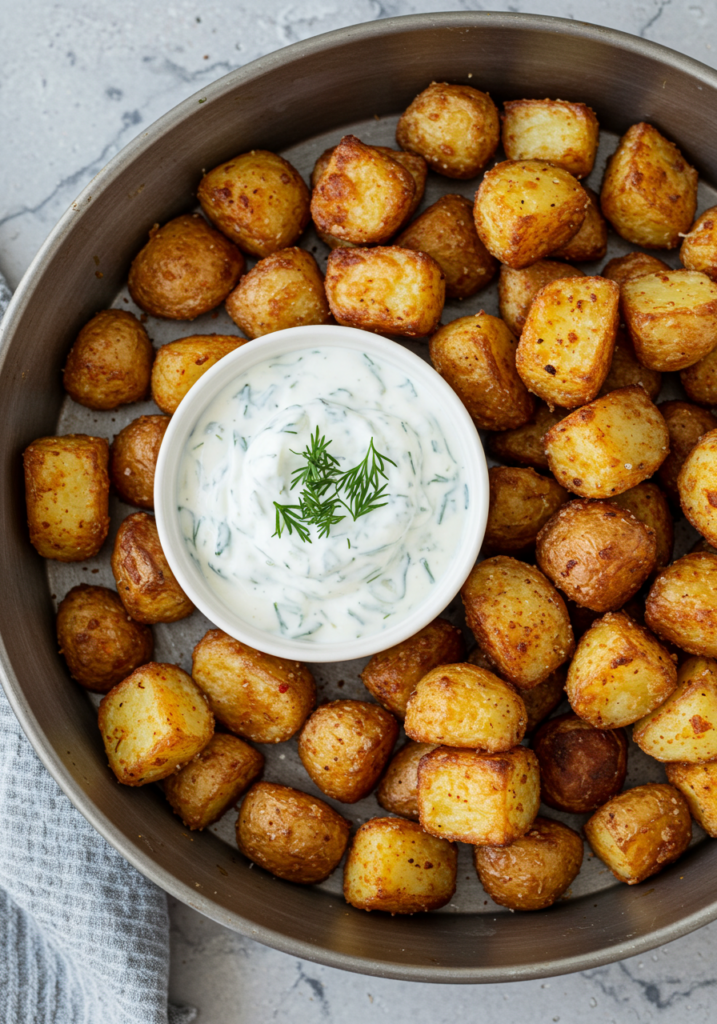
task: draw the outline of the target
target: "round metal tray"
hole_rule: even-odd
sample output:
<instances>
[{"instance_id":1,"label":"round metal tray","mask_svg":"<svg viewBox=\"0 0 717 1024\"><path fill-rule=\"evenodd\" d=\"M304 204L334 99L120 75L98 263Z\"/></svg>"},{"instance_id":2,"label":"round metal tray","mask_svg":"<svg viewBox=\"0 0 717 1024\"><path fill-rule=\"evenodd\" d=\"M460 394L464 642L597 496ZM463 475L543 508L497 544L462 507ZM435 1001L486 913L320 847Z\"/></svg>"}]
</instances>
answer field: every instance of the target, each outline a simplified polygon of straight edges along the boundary
<instances>
[{"instance_id":1,"label":"round metal tray","mask_svg":"<svg viewBox=\"0 0 717 1024\"><path fill-rule=\"evenodd\" d=\"M0 657L7 694L38 755L79 810L131 863L173 895L221 923L287 952L349 970L420 981L479 982L538 977L597 966L673 939L717 917L717 845L699 840L678 864L644 885L631 888L614 883L600 863L589 860L567 901L539 914L512 915L486 900L464 848L456 900L441 913L404 918L354 911L340 897L340 872L321 887L294 887L250 866L232 845L232 814L206 833L188 835L155 786L133 791L117 785L108 769L90 702L69 679L55 648L53 599L81 580L112 585L106 555L75 567L41 561L28 543L20 465L21 450L38 435L77 430L111 436L126 422L151 408L135 405L115 414L97 414L64 400L58 374L77 331L98 309L124 303L127 268L151 225L190 209L200 172L245 149L262 147L283 152L307 178L314 158L348 129L370 142L391 144L396 116L431 79L465 82L487 90L497 99L553 96L586 101L597 111L604 132L603 155L631 123L647 119L678 142L703 179L700 208L715 202L717 151L704 145L717 128L717 74L699 63L643 40L571 21L522 15L478 13L427 15L374 22L293 45L229 75L177 107L119 154L91 183L61 221L30 268L3 323L0 390L4 418L0 452L4 474L0 552L4 583L0 596ZM209 625L197 614L183 624L157 628L157 657L189 665L192 646ZM357 662L316 669L322 695L363 697ZM267 776L313 790L289 743L270 750ZM187 325L150 323L155 344L191 333L221 331L230 324L223 313ZM494 292L447 306L446 321L482 307L496 313ZM637 754L627 781L632 784L662 770ZM373 798L341 811L357 822L379 812ZM471 194L475 183L436 181L430 189ZM114 501L113 525L131 510ZM301 244L325 252L309 234ZM605 156L599 156L594 179L598 183ZM626 250L617 239L612 255ZM409 346L426 354L421 342Z\"/></svg>"}]
</instances>

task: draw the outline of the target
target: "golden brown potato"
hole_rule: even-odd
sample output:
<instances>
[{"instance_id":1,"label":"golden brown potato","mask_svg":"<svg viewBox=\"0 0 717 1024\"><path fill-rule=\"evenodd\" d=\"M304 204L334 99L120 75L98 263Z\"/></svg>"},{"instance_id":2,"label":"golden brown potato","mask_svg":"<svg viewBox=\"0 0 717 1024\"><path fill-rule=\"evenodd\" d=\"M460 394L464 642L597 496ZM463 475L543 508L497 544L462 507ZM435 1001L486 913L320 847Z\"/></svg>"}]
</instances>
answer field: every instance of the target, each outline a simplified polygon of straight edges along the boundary
<instances>
[{"instance_id":1,"label":"golden brown potato","mask_svg":"<svg viewBox=\"0 0 717 1024\"><path fill-rule=\"evenodd\" d=\"M241 852L253 862L280 878L303 884L313 884L323 881L334 871L341 859L348 843L350 823L323 801L298 790L267 782L259 782L254 785L244 799L236 825L237 844Z\"/></svg>"},{"instance_id":2,"label":"golden brown potato","mask_svg":"<svg viewBox=\"0 0 717 1024\"><path fill-rule=\"evenodd\" d=\"M717 207L710 207L699 216L683 239L680 251L680 260L686 269L705 273L713 280L717 281Z\"/></svg>"},{"instance_id":3,"label":"golden brown potato","mask_svg":"<svg viewBox=\"0 0 717 1024\"><path fill-rule=\"evenodd\" d=\"M589 199L584 189L573 176L566 171L539 160L508 161L496 165L485 174L476 195L474 213L477 233L490 253L513 269L527 267L558 249L576 234L585 218Z\"/></svg>"},{"instance_id":4,"label":"golden brown potato","mask_svg":"<svg viewBox=\"0 0 717 1024\"><path fill-rule=\"evenodd\" d=\"M686 458L678 478L678 488L681 505L687 519L712 546L717 545L717 429L714 429L701 438Z\"/></svg>"},{"instance_id":5,"label":"golden brown potato","mask_svg":"<svg viewBox=\"0 0 717 1024\"><path fill-rule=\"evenodd\" d=\"M81 584L68 592L58 607L57 620L57 636L60 652L65 657L71 676L84 687L95 692L105 693L139 666L151 660L153 649L152 630L129 617L116 593L104 587Z\"/></svg>"},{"instance_id":6,"label":"golden brown potato","mask_svg":"<svg viewBox=\"0 0 717 1024\"><path fill-rule=\"evenodd\" d=\"M461 661L465 653L465 647L461 631L443 618L437 618L413 636L390 648L373 656L360 674L363 683L375 699L401 720L405 717L407 702L417 683L426 674L439 665Z\"/></svg>"},{"instance_id":7,"label":"golden brown potato","mask_svg":"<svg viewBox=\"0 0 717 1024\"><path fill-rule=\"evenodd\" d=\"M378 803L388 812L418 821L417 786L417 777L418 763L424 755L434 749L438 745L427 743L418 743L408 740L392 759L377 789L376 796Z\"/></svg>"},{"instance_id":8,"label":"golden brown potato","mask_svg":"<svg viewBox=\"0 0 717 1024\"><path fill-rule=\"evenodd\" d=\"M702 538L693 545L689 553L698 552L705 552L713 554L717 554L717 548L710 545Z\"/></svg>"},{"instance_id":9,"label":"golden brown potato","mask_svg":"<svg viewBox=\"0 0 717 1024\"><path fill-rule=\"evenodd\" d=\"M561 505L569 498L568 492L551 478L540 476L531 468L492 467L489 471L489 509L483 548L491 553L506 554L522 551L532 546L541 528Z\"/></svg>"},{"instance_id":10,"label":"golden brown potato","mask_svg":"<svg viewBox=\"0 0 717 1024\"><path fill-rule=\"evenodd\" d=\"M552 673L546 680L529 690L521 689L520 694L526 709L527 718L526 735L530 734L560 703L565 696L565 687L566 670L565 666L561 666ZM468 662L495 674L494 667L480 648L476 647L468 657Z\"/></svg>"},{"instance_id":11,"label":"golden brown potato","mask_svg":"<svg viewBox=\"0 0 717 1024\"><path fill-rule=\"evenodd\" d=\"M430 833L448 839L476 845L507 845L526 833L537 815L540 799L540 787L538 763L535 753L522 745L506 752L493 754L440 746L422 757L418 767L418 805L421 825Z\"/></svg>"},{"instance_id":12,"label":"golden brown potato","mask_svg":"<svg viewBox=\"0 0 717 1024\"><path fill-rule=\"evenodd\" d=\"M330 310L340 325L410 337L430 335L439 324L445 297L445 285L443 275L437 263L427 254L395 246L371 248L336 249L329 256L325 284Z\"/></svg>"},{"instance_id":13,"label":"golden brown potato","mask_svg":"<svg viewBox=\"0 0 717 1024\"><path fill-rule=\"evenodd\" d=\"M261 773L265 760L262 754L237 737L225 734L216 733L205 748L188 764L178 772L164 781L164 792L175 813L181 818L185 826L192 830L201 830L216 821L231 807L235 805L241 795Z\"/></svg>"},{"instance_id":14,"label":"golden brown potato","mask_svg":"<svg viewBox=\"0 0 717 1024\"><path fill-rule=\"evenodd\" d=\"M421 155L433 170L450 178L467 179L475 177L495 152L500 138L500 127L498 111L488 94L468 86L433 82L417 96L402 115L397 126L396 139L401 148Z\"/></svg>"},{"instance_id":15,"label":"golden brown potato","mask_svg":"<svg viewBox=\"0 0 717 1024\"><path fill-rule=\"evenodd\" d=\"M310 199L308 190L302 178L290 163L276 154L265 150L252 150L215 167L202 178L197 193L199 201L205 214L218 228L244 251L260 258L294 244L308 223Z\"/></svg>"},{"instance_id":16,"label":"golden brown potato","mask_svg":"<svg viewBox=\"0 0 717 1024\"><path fill-rule=\"evenodd\" d=\"M539 762L541 785L541 799L552 808L572 813L583 813L595 810L621 790L626 777L627 765L627 740L623 729L598 729L571 712L552 719L540 727L533 740L533 747Z\"/></svg>"},{"instance_id":17,"label":"golden brown potato","mask_svg":"<svg viewBox=\"0 0 717 1024\"><path fill-rule=\"evenodd\" d=\"M667 763L666 770L668 781L682 793L688 805L691 815L710 837L717 837L717 760L703 764Z\"/></svg>"},{"instance_id":18,"label":"golden brown potato","mask_svg":"<svg viewBox=\"0 0 717 1024\"><path fill-rule=\"evenodd\" d=\"M187 617L194 611L194 606L180 586L170 568L161 546L155 519L145 512L138 512L130 515L123 521L116 535L111 565L120 598L128 613L136 621L149 624L161 622L174 622Z\"/></svg>"},{"instance_id":19,"label":"golden brown potato","mask_svg":"<svg viewBox=\"0 0 717 1024\"><path fill-rule=\"evenodd\" d=\"M354 803L370 793L376 784L390 756L398 734L398 725L395 718L381 706L354 700L338 700L320 706L306 722L299 737L298 750L302 763L315 784L329 796L346 803Z\"/></svg>"},{"instance_id":20,"label":"golden brown potato","mask_svg":"<svg viewBox=\"0 0 717 1024\"><path fill-rule=\"evenodd\" d=\"M535 298L527 315L516 354L516 369L527 387L553 407L574 408L592 400L598 393L610 368L618 322L619 287L603 278L582 276L556 280L544 286Z\"/></svg>"},{"instance_id":21,"label":"golden brown potato","mask_svg":"<svg viewBox=\"0 0 717 1024\"><path fill-rule=\"evenodd\" d=\"M158 351L152 371L151 382L152 398L162 411L169 414L174 413L182 399L196 381L209 369L223 357L246 343L245 339L237 336L213 335L190 336L162 346Z\"/></svg>"},{"instance_id":22,"label":"golden brown potato","mask_svg":"<svg viewBox=\"0 0 717 1024\"><path fill-rule=\"evenodd\" d=\"M616 335L611 365L606 378L598 394L602 396L619 389L632 385L641 385L653 402L658 398L662 383L662 374L658 371L646 369L638 360L632 343L623 329L618 328Z\"/></svg>"},{"instance_id":23,"label":"golden brown potato","mask_svg":"<svg viewBox=\"0 0 717 1024\"><path fill-rule=\"evenodd\" d=\"M514 688L491 672L474 665L466 663L441 666L431 671L418 682L408 702L404 729L408 737L418 742L439 744L459 748L467 748L496 753L509 750L521 741L525 734L527 719L524 703Z\"/></svg>"},{"instance_id":24,"label":"golden brown potato","mask_svg":"<svg viewBox=\"0 0 717 1024\"><path fill-rule=\"evenodd\" d=\"M133 787L164 779L192 760L211 740L214 730L214 718L202 693L190 676L175 665L150 662L138 668L105 695L100 703L98 722L109 763L119 782Z\"/></svg>"},{"instance_id":25,"label":"golden brown potato","mask_svg":"<svg viewBox=\"0 0 717 1024\"><path fill-rule=\"evenodd\" d=\"M575 235L551 254L552 257L574 262L599 260L605 256L607 249L608 231L607 224L600 211L599 198L593 190L584 185L585 191L589 200L584 221Z\"/></svg>"},{"instance_id":26,"label":"golden brown potato","mask_svg":"<svg viewBox=\"0 0 717 1024\"><path fill-rule=\"evenodd\" d=\"M717 346L717 284L704 274L686 270L672 270L632 277L621 286L621 312L639 360L650 369L662 371L681 370L699 361Z\"/></svg>"},{"instance_id":27,"label":"golden brown potato","mask_svg":"<svg viewBox=\"0 0 717 1024\"><path fill-rule=\"evenodd\" d=\"M694 552L680 558L659 573L647 597L645 620L648 627L664 640L672 642L687 653L717 658L717 555L706 552Z\"/></svg>"},{"instance_id":28,"label":"golden brown potato","mask_svg":"<svg viewBox=\"0 0 717 1024\"><path fill-rule=\"evenodd\" d=\"M161 227L155 223L149 234L150 239L131 263L128 285L132 300L146 312L157 317L178 320L192 320L220 305L237 283L245 268L244 258L235 245L213 228L198 214L179 216Z\"/></svg>"},{"instance_id":29,"label":"golden brown potato","mask_svg":"<svg viewBox=\"0 0 717 1024\"><path fill-rule=\"evenodd\" d=\"M374 818L363 824L356 833L347 858L344 874L344 897L350 905L363 910L381 910L394 914L410 914L437 909L450 901L456 886L457 852L453 844L428 834L416 823L395 818Z\"/></svg>"},{"instance_id":30,"label":"golden brown potato","mask_svg":"<svg viewBox=\"0 0 717 1024\"><path fill-rule=\"evenodd\" d=\"M523 329L527 315L536 296L542 288L553 281L563 278L578 277L584 275L582 270L551 260L540 260L527 267L515 270L503 263L500 268L499 287L499 308L501 317L515 336L519 337Z\"/></svg>"},{"instance_id":31,"label":"golden brown potato","mask_svg":"<svg viewBox=\"0 0 717 1024\"><path fill-rule=\"evenodd\" d=\"M28 522L31 542L41 556L65 562L78 561L93 557L98 553L108 533L110 521L108 513L109 479L107 469L109 448L106 439L80 434L72 434L59 437L43 437L32 442L23 453L25 489Z\"/></svg>"},{"instance_id":32,"label":"golden brown potato","mask_svg":"<svg viewBox=\"0 0 717 1024\"><path fill-rule=\"evenodd\" d=\"M677 687L663 703L636 723L633 730L633 739L643 751L661 762L678 762L697 763L717 759L717 660L693 657L682 664L679 670Z\"/></svg>"},{"instance_id":33,"label":"golden brown potato","mask_svg":"<svg viewBox=\"0 0 717 1024\"><path fill-rule=\"evenodd\" d=\"M539 469L548 469L548 458L545 449L544 438L549 429L561 420L566 414L565 410L550 410L543 402L536 402L536 411L529 422L525 426L488 435L487 451L497 460L510 464L527 465Z\"/></svg>"},{"instance_id":34,"label":"golden brown potato","mask_svg":"<svg viewBox=\"0 0 717 1024\"><path fill-rule=\"evenodd\" d=\"M672 560L674 533L673 523L667 500L657 484L650 482L644 482L610 499L612 503L626 510L654 531L656 543L656 570L660 570Z\"/></svg>"},{"instance_id":35,"label":"golden brown potato","mask_svg":"<svg viewBox=\"0 0 717 1024\"><path fill-rule=\"evenodd\" d=\"M63 373L63 385L73 400L91 409L107 410L145 398L148 393L154 350L144 327L132 314L124 310L108 309L100 312L83 327L69 353Z\"/></svg>"},{"instance_id":36,"label":"golden brown potato","mask_svg":"<svg viewBox=\"0 0 717 1024\"><path fill-rule=\"evenodd\" d=\"M695 403L708 406L717 405L717 347L696 363L680 372L680 379L688 397Z\"/></svg>"},{"instance_id":37,"label":"golden brown potato","mask_svg":"<svg viewBox=\"0 0 717 1024\"><path fill-rule=\"evenodd\" d=\"M661 466L669 451L669 434L664 418L640 385L632 385L614 391L569 414L546 433L545 442L550 470L560 485L584 497L607 498L630 489L649 477Z\"/></svg>"},{"instance_id":38,"label":"golden brown potato","mask_svg":"<svg viewBox=\"0 0 717 1024\"><path fill-rule=\"evenodd\" d=\"M698 174L684 159L678 148L649 124L639 123L630 127L621 139L617 149L608 162L602 185L601 196L602 212L618 233L628 241L646 248L673 248L678 244L681 233L688 232L696 210Z\"/></svg>"},{"instance_id":39,"label":"golden brown potato","mask_svg":"<svg viewBox=\"0 0 717 1024\"><path fill-rule=\"evenodd\" d=\"M274 331L299 326L328 323L329 309L324 289L323 278L314 258L311 254L297 247L289 247L260 260L226 299L226 309L232 319L250 340Z\"/></svg>"},{"instance_id":40,"label":"golden brown potato","mask_svg":"<svg viewBox=\"0 0 717 1024\"><path fill-rule=\"evenodd\" d=\"M316 689L312 674L302 663L288 661L256 650L216 629L206 633L194 648L192 675L205 694L218 721L231 731L258 743L276 743L286 741L299 730L315 705Z\"/></svg>"},{"instance_id":41,"label":"golden brown potato","mask_svg":"<svg viewBox=\"0 0 717 1024\"><path fill-rule=\"evenodd\" d=\"M680 792L671 785L653 783L632 788L615 797L596 812L584 826L584 832L595 854L603 860L616 878L628 884L636 884L655 874L677 859L688 846L691 838L691 821L688 806Z\"/></svg>"},{"instance_id":42,"label":"golden brown potato","mask_svg":"<svg viewBox=\"0 0 717 1024\"><path fill-rule=\"evenodd\" d=\"M666 401L657 406L667 425L669 434L670 452L658 471L660 482L675 503L679 504L678 478L686 458L703 435L717 428L717 418L708 411L690 403L681 401Z\"/></svg>"},{"instance_id":43,"label":"golden brown potato","mask_svg":"<svg viewBox=\"0 0 717 1024\"><path fill-rule=\"evenodd\" d=\"M561 168L579 178L587 177L592 170L598 145L599 125L594 112L586 104L548 99L524 99L505 102L502 120L502 143L507 157L512 160L540 159Z\"/></svg>"},{"instance_id":44,"label":"golden brown potato","mask_svg":"<svg viewBox=\"0 0 717 1024\"><path fill-rule=\"evenodd\" d=\"M638 251L634 251L612 259L603 268L602 275L616 283L621 287L628 279L656 272L666 272L671 270L668 264L654 256Z\"/></svg>"},{"instance_id":45,"label":"golden brown potato","mask_svg":"<svg viewBox=\"0 0 717 1024\"><path fill-rule=\"evenodd\" d=\"M481 648L501 676L523 689L529 689L541 683L571 656L574 650L574 641L567 610L562 599L550 582L539 570L510 557L496 556L480 563L474 567L461 591L467 622Z\"/></svg>"},{"instance_id":46,"label":"golden brown potato","mask_svg":"<svg viewBox=\"0 0 717 1024\"><path fill-rule=\"evenodd\" d=\"M502 430L519 427L528 422L534 411L534 401L518 375L515 364L516 340L505 325L499 318L481 312L474 316L462 317L439 329L430 339L430 357L435 368L459 396L480 429Z\"/></svg>"},{"instance_id":47,"label":"golden brown potato","mask_svg":"<svg viewBox=\"0 0 717 1024\"><path fill-rule=\"evenodd\" d=\"M150 510L154 509L154 481L156 465L162 440L169 424L169 416L163 415L139 416L115 436L110 449L109 475L116 492L123 502Z\"/></svg>"},{"instance_id":48,"label":"golden brown potato","mask_svg":"<svg viewBox=\"0 0 717 1024\"><path fill-rule=\"evenodd\" d=\"M490 282L498 268L497 262L487 250L477 235L472 213L472 204L464 196L449 194L441 197L404 230L396 240L397 245L425 252L436 261L445 276L447 297L462 299L470 297Z\"/></svg>"},{"instance_id":49,"label":"golden brown potato","mask_svg":"<svg viewBox=\"0 0 717 1024\"><path fill-rule=\"evenodd\" d=\"M486 892L495 902L512 910L540 910L553 904L568 888L579 872L583 857L583 842L580 836L568 826L544 817L537 817L525 835L506 847L494 846L478 846L474 848L474 863L480 880Z\"/></svg>"}]
</instances>

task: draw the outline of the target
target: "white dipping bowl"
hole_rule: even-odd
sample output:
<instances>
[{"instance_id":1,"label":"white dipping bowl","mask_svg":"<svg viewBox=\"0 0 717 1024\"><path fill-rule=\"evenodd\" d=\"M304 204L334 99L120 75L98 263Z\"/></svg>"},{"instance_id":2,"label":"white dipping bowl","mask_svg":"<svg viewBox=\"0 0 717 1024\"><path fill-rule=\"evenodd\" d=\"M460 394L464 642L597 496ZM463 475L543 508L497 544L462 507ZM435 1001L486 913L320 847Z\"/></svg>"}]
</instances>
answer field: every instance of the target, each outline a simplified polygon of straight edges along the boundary
<instances>
[{"instance_id":1,"label":"white dipping bowl","mask_svg":"<svg viewBox=\"0 0 717 1024\"><path fill-rule=\"evenodd\" d=\"M458 396L430 365L402 345L367 332L339 326L305 326L275 332L245 344L219 361L193 385L172 417L161 446L156 469L154 497L156 520L161 544L170 567L187 596L208 619L231 636L263 652L287 659L314 662L339 662L369 656L410 638L440 614L457 594L476 561L486 527L489 489L485 456L476 427ZM386 629L352 640L331 643L315 640L290 638L260 629L237 614L210 587L187 547L177 508L177 482L187 440L206 408L233 379L270 358L317 346L358 351L396 367L414 380L437 408L450 431L453 456L461 463L472 498L453 560L424 600Z\"/></svg>"}]
</instances>

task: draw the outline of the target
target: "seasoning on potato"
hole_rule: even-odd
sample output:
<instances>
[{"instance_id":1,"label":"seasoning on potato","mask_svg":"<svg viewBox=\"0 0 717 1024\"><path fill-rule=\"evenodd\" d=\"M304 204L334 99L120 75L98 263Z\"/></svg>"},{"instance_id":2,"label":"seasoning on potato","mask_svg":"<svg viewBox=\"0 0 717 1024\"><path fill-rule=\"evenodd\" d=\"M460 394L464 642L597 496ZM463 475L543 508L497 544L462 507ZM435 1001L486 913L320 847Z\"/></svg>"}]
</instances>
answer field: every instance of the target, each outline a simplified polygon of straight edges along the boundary
<instances>
[{"instance_id":1,"label":"seasoning on potato","mask_svg":"<svg viewBox=\"0 0 717 1024\"><path fill-rule=\"evenodd\" d=\"M141 400L147 396L154 350L144 327L129 311L109 309L100 312L83 327L69 353L63 373L63 386L73 400L91 409L106 410Z\"/></svg>"},{"instance_id":2,"label":"seasoning on potato","mask_svg":"<svg viewBox=\"0 0 717 1024\"><path fill-rule=\"evenodd\" d=\"M540 159L561 168L579 178L587 177L592 170L597 150L599 131L599 125L594 111L584 103L573 103L562 100L544 99L524 99L505 102L502 120L502 143L507 157L512 160Z\"/></svg>"},{"instance_id":3,"label":"seasoning on potato","mask_svg":"<svg viewBox=\"0 0 717 1024\"><path fill-rule=\"evenodd\" d=\"M158 350L152 371L151 380L152 398L163 412L169 414L174 413L185 395L196 381L223 357L246 343L246 339L236 336L214 335L194 335L164 345Z\"/></svg>"},{"instance_id":4,"label":"seasoning on potato","mask_svg":"<svg viewBox=\"0 0 717 1024\"><path fill-rule=\"evenodd\" d=\"M169 416L163 415L140 416L121 430L115 437L110 447L109 475L112 485L122 501L143 509L154 510L154 480L157 460L161 443L169 423Z\"/></svg>"},{"instance_id":5,"label":"seasoning on potato","mask_svg":"<svg viewBox=\"0 0 717 1024\"><path fill-rule=\"evenodd\" d=\"M570 262L593 261L601 259L605 256L607 250L608 234L607 223L600 212L599 198L593 190L583 185L589 201L586 211L586 216L576 234L551 254L552 258L565 260Z\"/></svg>"},{"instance_id":6,"label":"seasoning on potato","mask_svg":"<svg viewBox=\"0 0 717 1024\"><path fill-rule=\"evenodd\" d=\"M566 414L565 410L550 410L543 402L537 402L535 411L529 422L524 426L508 430L492 433L487 437L487 450L493 457L504 463L531 466L536 469L548 469L548 458L545 449L544 439L549 429L561 420Z\"/></svg>"},{"instance_id":7,"label":"seasoning on potato","mask_svg":"<svg viewBox=\"0 0 717 1024\"><path fill-rule=\"evenodd\" d=\"M717 760L702 764L680 763L669 763L665 766L668 781L680 791L687 802L691 815L710 837L717 837Z\"/></svg>"},{"instance_id":8,"label":"seasoning on potato","mask_svg":"<svg viewBox=\"0 0 717 1024\"><path fill-rule=\"evenodd\" d=\"M539 475L531 468L498 467L489 469L489 509L483 548L491 553L510 554L523 551L534 545L537 535L542 527L560 506L569 499L568 492L551 478Z\"/></svg>"},{"instance_id":9,"label":"seasoning on potato","mask_svg":"<svg viewBox=\"0 0 717 1024\"><path fill-rule=\"evenodd\" d=\"M703 435L688 455L681 469L678 479L678 488L681 505L687 519L712 546L717 545L717 428Z\"/></svg>"},{"instance_id":10,"label":"seasoning on potato","mask_svg":"<svg viewBox=\"0 0 717 1024\"><path fill-rule=\"evenodd\" d=\"M686 458L703 435L717 428L717 418L709 412L692 403L675 400L660 403L658 407L665 421L669 434L670 452L658 471L659 481L675 503L679 505L678 477Z\"/></svg>"},{"instance_id":11,"label":"seasoning on potato","mask_svg":"<svg viewBox=\"0 0 717 1024\"><path fill-rule=\"evenodd\" d=\"M663 261L649 254L637 251L633 251L622 256L611 259L603 268L602 275L616 283L621 287L628 279L656 272L667 272L671 270L670 266Z\"/></svg>"},{"instance_id":12,"label":"seasoning on potato","mask_svg":"<svg viewBox=\"0 0 717 1024\"><path fill-rule=\"evenodd\" d=\"M112 571L116 581L119 596L129 615L138 622L149 624L164 622L174 622L187 617L194 611L194 606L177 582L163 552L154 518L145 512L138 512L130 515L122 522L116 536L111 562Z\"/></svg>"},{"instance_id":13,"label":"seasoning on potato","mask_svg":"<svg viewBox=\"0 0 717 1024\"><path fill-rule=\"evenodd\" d=\"M238 286L231 292L226 301L226 309L232 319L250 340L275 331L299 326L328 323L329 309L321 274L314 258L311 254L297 247L287 247L260 260L252 270L242 278Z\"/></svg>"},{"instance_id":14,"label":"seasoning on potato","mask_svg":"<svg viewBox=\"0 0 717 1024\"><path fill-rule=\"evenodd\" d=\"M645 619L646 625L662 639L673 643L688 653L717 659L717 555L701 551L685 555L660 572L655 580L647 597Z\"/></svg>"},{"instance_id":15,"label":"seasoning on potato","mask_svg":"<svg viewBox=\"0 0 717 1024\"><path fill-rule=\"evenodd\" d=\"M628 490L612 497L610 502L626 510L654 531L656 544L656 557L655 570L659 571L672 561L674 534L673 523L666 497L657 484L650 482L643 482Z\"/></svg>"},{"instance_id":16,"label":"seasoning on potato","mask_svg":"<svg viewBox=\"0 0 717 1024\"><path fill-rule=\"evenodd\" d=\"M108 533L110 522L108 511L109 490L108 461L109 446L106 439L80 434L71 434L60 437L42 437L31 443L23 452L25 491L30 541L41 556L64 562L79 561L93 557L98 553Z\"/></svg>"},{"instance_id":17,"label":"seasoning on potato","mask_svg":"<svg viewBox=\"0 0 717 1024\"><path fill-rule=\"evenodd\" d=\"M717 660L692 656L679 669L677 687L661 705L636 723L633 730L633 738L643 751L659 761L695 763L717 759Z\"/></svg>"},{"instance_id":18,"label":"seasoning on potato","mask_svg":"<svg viewBox=\"0 0 717 1024\"><path fill-rule=\"evenodd\" d=\"M599 729L570 712L552 719L540 727L533 740L533 747L539 762L541 785L541 799L551 807L570 813L583 813L595 810L622 790L627 770L627 739L622 729Z\"/></svg>"},{"instance_id":19,"label":"seasoning on potato","mask_svg":"<svg viewBox=\"0 0 717 1024\"><path fill-rule=\"evenodd\" d=\"M689 399L698 404L708 406L717 405L717 347L696 363L680 372L680 379Z\"/></svg>"},{"instance_id":20,"label":"seasoning on potato","mask_svg":"<svg viewBox=\"0 0 717 1024\"><path fill-rule=\"evenodd\" d=\"M418 821L417 786L417 778L418 764L423 755L436 748L437 744L414 742L409 739L392 758L376 792L377 801L386 811Z\"/></svg>"},{"instance_id":21,"label":"seasoning on potato","mask_svg":"<svg viewBox=\"0 0 717 1024\"><path fill-rule=\"evenodd\" d=\"M688 233L684 236L680 250L680 259L684 267L689 270L699 271L708 275L712 280L717 281L717 207L711 207L702 213L696 220Z\"/></svg>"},{"instance_id":22,"label":"seasoning on potato","mask_svg":"<svg viewBox=\"0 0 717 1024\"><path fill-rule=\"evenodd\" d=\"M535 729L561 702L565 696L565 689L566 668L564 665L557 669L544 681L531 689L521 689L519 692L525 706L527 716L526 735L532 733ZM495 674L495 668L480 648L476 647L469 655L468 662Z\"/></svg>"},{"instance_id":23,"label":"seasoning on potato","mask_svg":"<svg viewBox=\"0 0 717 1024\"><path fill-rule=\"evenodd\" d=\"M583 272L578 268L569 266L553 260L539 260L529 266L515 270L505 264L501 264L498 290L500 315L515 336L520 337L527 316L534 299L543 287L558 279L583 276Z\"/></svg>"},{"instance_id":24,"label":"seasoning on potato","mask_svg":"<svg viewBox=\"0 0 717 1024\"><path fill-rule=\"evenodd\" d=\"M623 329L618 327L615 339L615 344L609 371L598 394L602 396L619 389L632 385L641 385L652 401L656 401L662 386L662 375L659 371L647 369L638 360L632 343Z\"/></svg>"}]
</instances>

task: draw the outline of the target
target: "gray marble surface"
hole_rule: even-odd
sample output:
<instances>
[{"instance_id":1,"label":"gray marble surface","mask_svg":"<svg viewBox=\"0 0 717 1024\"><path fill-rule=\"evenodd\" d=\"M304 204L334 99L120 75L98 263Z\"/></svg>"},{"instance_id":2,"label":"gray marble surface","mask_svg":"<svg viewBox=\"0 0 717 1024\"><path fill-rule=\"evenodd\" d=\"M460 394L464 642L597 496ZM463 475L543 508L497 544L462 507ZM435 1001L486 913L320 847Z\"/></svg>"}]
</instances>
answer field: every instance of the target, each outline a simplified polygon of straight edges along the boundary
<instances>
[{"instance_id":1,"label":"gray marble surface","mask_svg":"<svg viewBox=\"0 0 717 1024\"><path fill-rule=\"evenodd\" d=\"M483 4L470 0L294 0L261 0L261 4L224 0L64 0L27 0L22 6L4 1L0 44L0 268L15 287L55 222L91 177L134 136L171 107L207 83L261 55L302 38L357 22L426 11L497 9L568 17L617 28L669 45L711 65L717 65L717 0L639 0L552 0ZM602 968L560 978L481 987L414 984L353 975L299 960L244 939L172 900L172 999L198 1006L200 1024L265 1024L269 1021L327 1022L410 1021L553 1022L681 1022L687 1014L692 1024L708 1024L717 1019L717 923L648 954Z\"/></svg>"}]
</instances>

